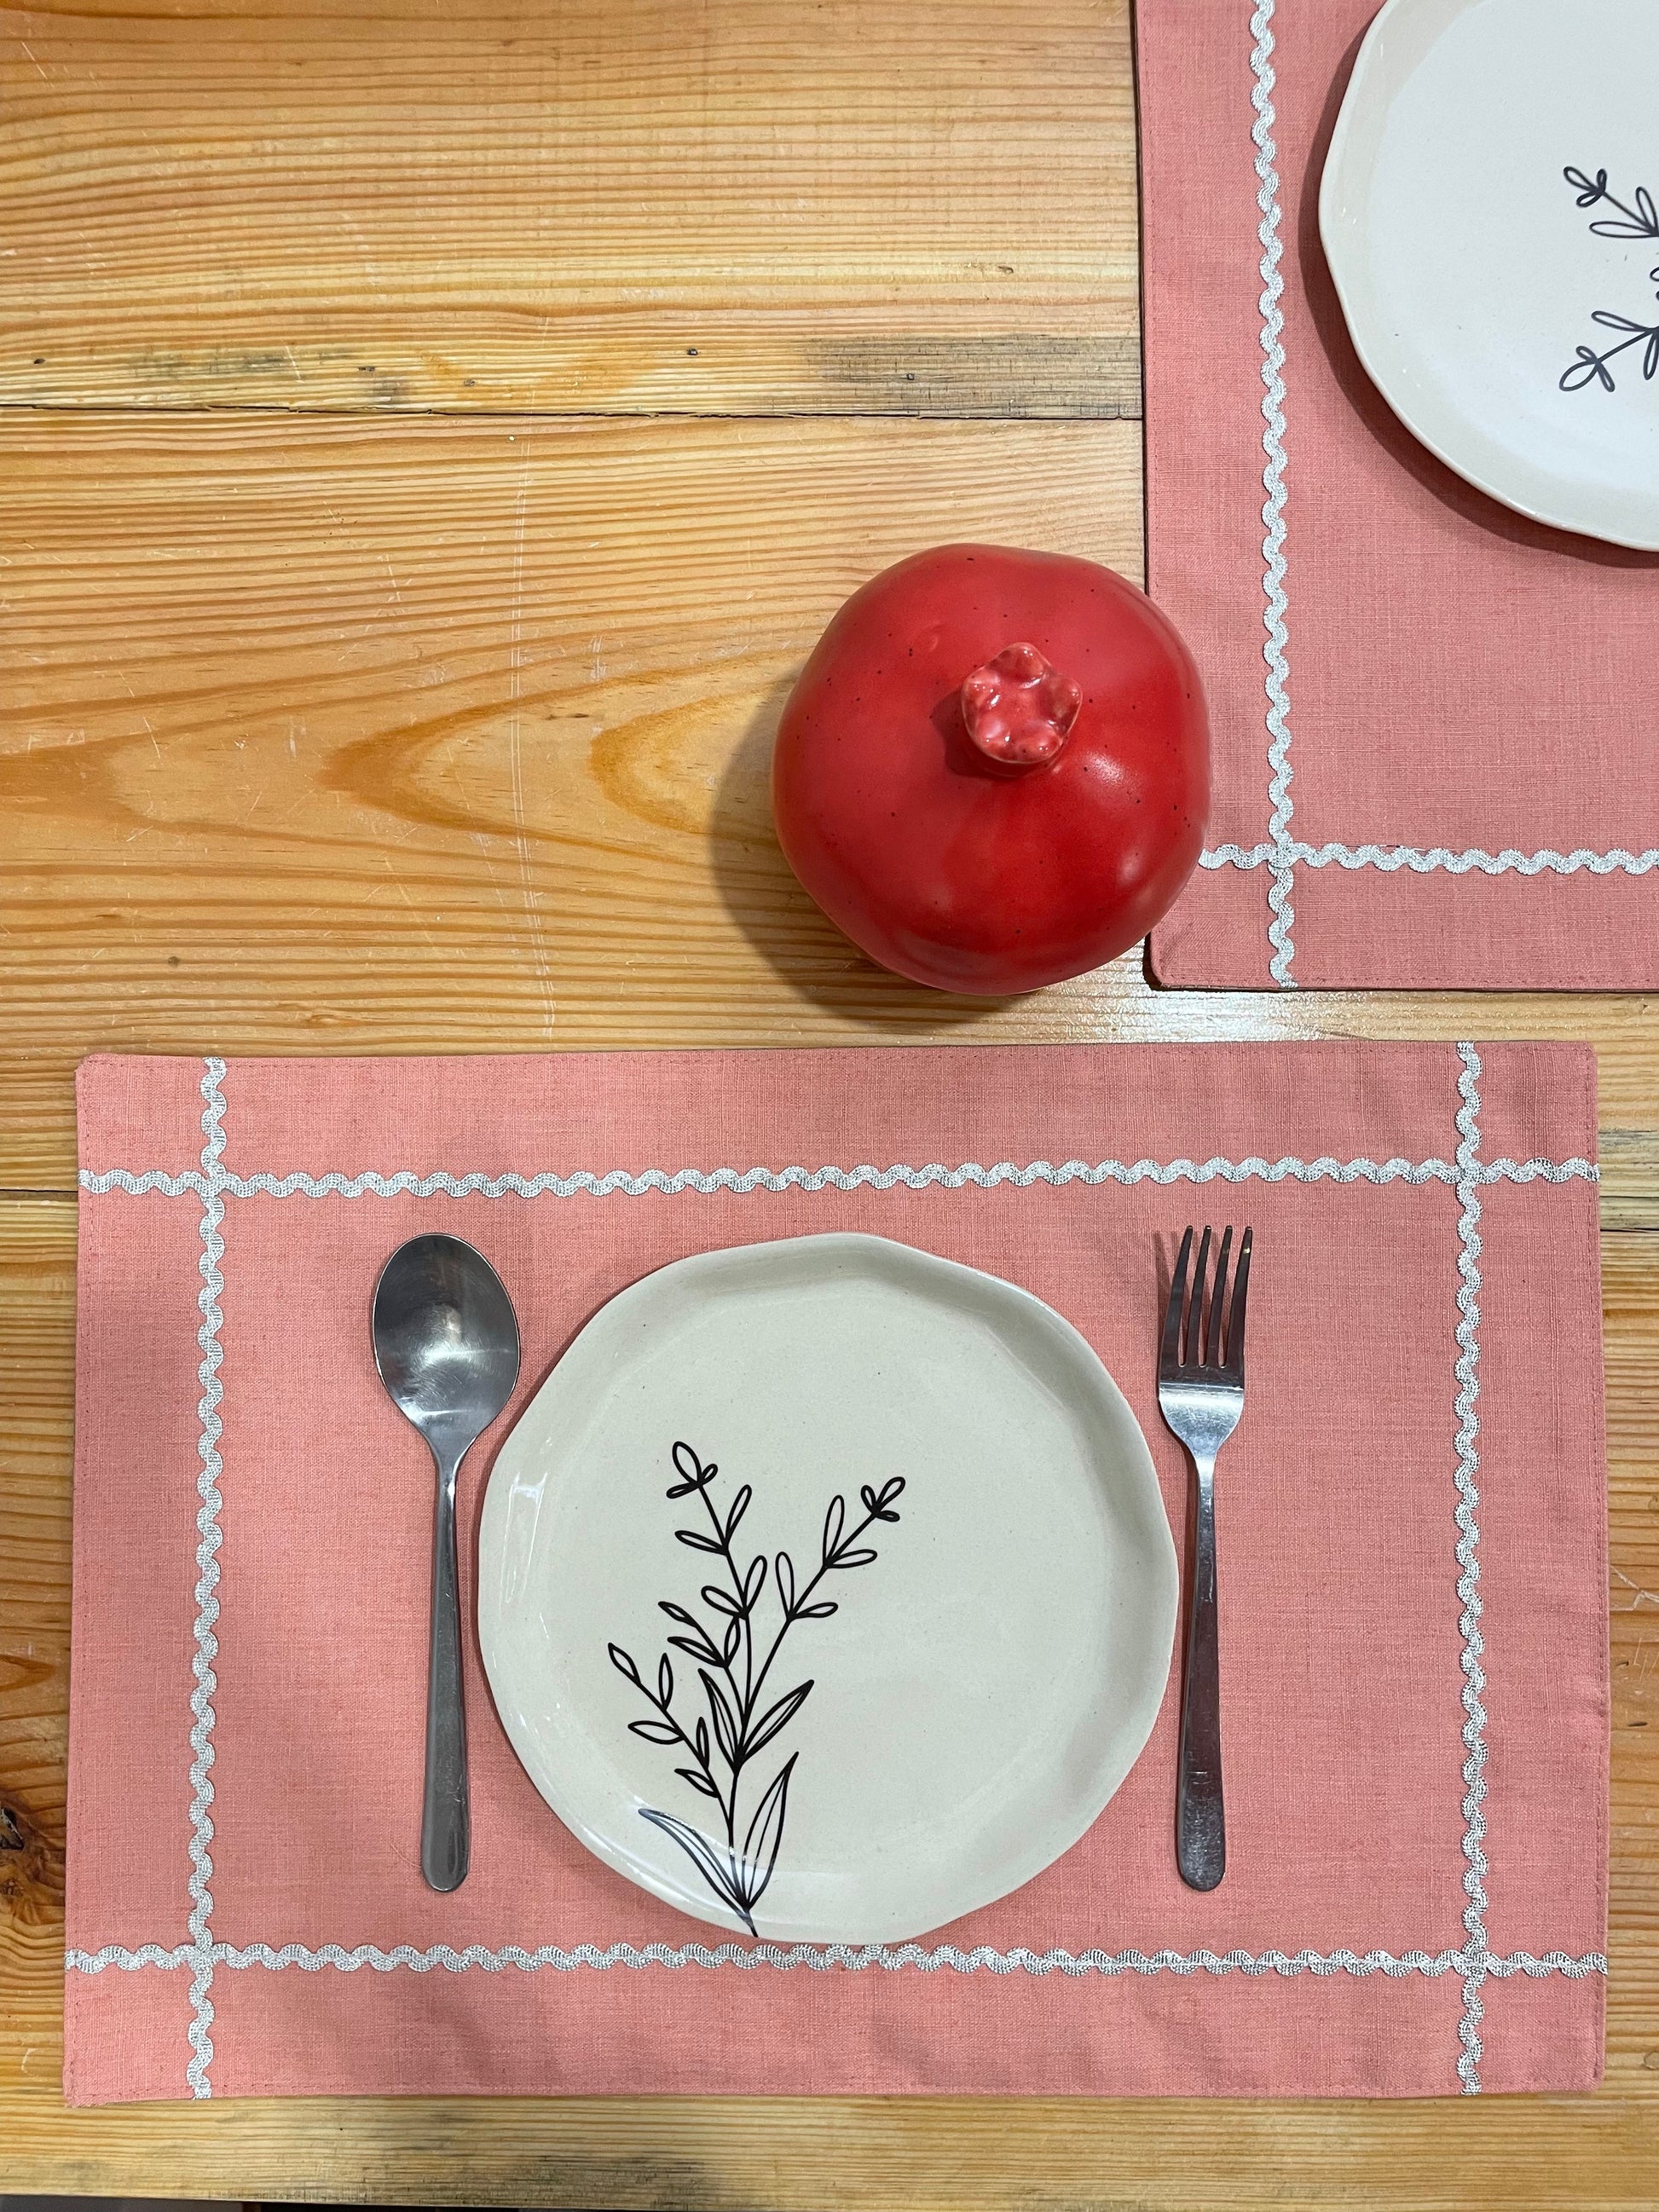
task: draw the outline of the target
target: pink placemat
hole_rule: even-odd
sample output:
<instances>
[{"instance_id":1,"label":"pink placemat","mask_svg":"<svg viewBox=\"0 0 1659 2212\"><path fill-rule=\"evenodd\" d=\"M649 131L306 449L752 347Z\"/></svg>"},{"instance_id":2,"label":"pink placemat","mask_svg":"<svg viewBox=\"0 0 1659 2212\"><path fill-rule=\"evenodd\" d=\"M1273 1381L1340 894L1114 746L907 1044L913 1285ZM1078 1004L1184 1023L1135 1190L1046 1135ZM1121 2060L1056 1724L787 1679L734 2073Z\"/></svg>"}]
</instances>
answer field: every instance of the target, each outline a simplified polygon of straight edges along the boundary
<instances>
[{"instance_id":1,"label":"pink placemat","mask_svg":"<svg viewBox=\"0 0 1659 2212\"><path fill-rule=\"evenodd\" d=\"M1598 2078L1603 2007L1607 1682L1593 1055L1579 1048L1335 1045L604 1055L325 1062L94 1059L80 1073L82 1175L65 2085L70 2101L310 2092L915 2091L1407 2094L1585 2087ZM372 1370L367 1309L380 1262L411 1233L453 1230L495 1262L522 1316L525 1396L598 1304L645 1272L695 1250L829 1229L868 1230L1000 1273L1049 1300L1096 1344L1144 1425L1178 1529L1188 1477L1155 1407L1159 1276L1174 1231L1204 1217L1255 1225L1249 1403L1218 1482L1230 1870L1212 1895L1184 1889L1173 1863L1176 1685L1142 1760L1086 1838L1018 1894L915 1944L865 1952L732 1942L635 1889L574 1843L519 1769L471 1660L472 1874L451 1897L428 1892L417 1870L429 1544L428 1473ZM489 1455L478 1454L462 1503L470 1540Z\"/></svg>"},{"instance_id":2,"label":"pink placemat","mask_svg":"<svg viewBox=\"0 0 1659 2212\"><path fill-rule=\"evenodd\" d=\"M1317 237L1317 192L1330 131L1375 0L1137 0L1143 175L1150 588L1193 645L1212 709L1216 797L1204 864L1152 941L1158 980L1179 986L1646 988L1659 981L1659 751L1649 696L1659 559L1535 526L1466 485L1405 431L1365 374L1349 340Z\"/></svg>"}]
</instances>

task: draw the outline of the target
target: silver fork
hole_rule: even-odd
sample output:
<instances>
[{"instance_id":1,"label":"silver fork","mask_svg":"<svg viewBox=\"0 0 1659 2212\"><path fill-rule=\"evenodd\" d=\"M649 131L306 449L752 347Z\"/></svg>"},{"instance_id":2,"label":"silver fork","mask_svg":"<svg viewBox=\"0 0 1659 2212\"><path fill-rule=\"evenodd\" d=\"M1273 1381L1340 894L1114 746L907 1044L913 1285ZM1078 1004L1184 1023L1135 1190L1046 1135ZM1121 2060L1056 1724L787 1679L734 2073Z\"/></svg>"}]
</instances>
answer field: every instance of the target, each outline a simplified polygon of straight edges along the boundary
<instances>
[{"instance_id":1,"label":"silver fork","mask_svg":"<svg viewBox=\"0 0 1659 2212\"><path fill-rule=\"evenodd\" d=\"M1226 1283L1234 1231L1224 1230L1206 1313L1205 1292L1212 1231L1205 1225L1191 1294L1188 1298L1188 1269L1194 1231L1189 1225L1182 1238L1166 1308L1159 1360L1158 1399L1166 1425L1188 1449L1197 1480L1197 1504L1179 1758L1176 1833L1178 1869L1188 1887L1211 1891L1222 1881L1226 1865L1220 1730L1213 1489L1215 1456L1238 1425L1244 1404L1243 1339L1253 1231L1243 1231L1229 1309Z\"/></svg>"}]
</instances>

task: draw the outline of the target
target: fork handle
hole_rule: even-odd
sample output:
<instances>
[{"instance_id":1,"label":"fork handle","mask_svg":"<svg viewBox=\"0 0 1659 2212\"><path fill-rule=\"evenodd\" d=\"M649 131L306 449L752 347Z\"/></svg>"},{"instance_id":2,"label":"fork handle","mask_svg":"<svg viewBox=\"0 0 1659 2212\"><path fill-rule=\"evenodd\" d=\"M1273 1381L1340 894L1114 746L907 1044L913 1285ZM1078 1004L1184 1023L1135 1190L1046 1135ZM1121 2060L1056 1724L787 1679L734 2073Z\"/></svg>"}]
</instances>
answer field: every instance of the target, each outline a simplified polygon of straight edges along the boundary
<instances>
[{"instance_id":1,"label":"fork handle","mask_svg":"<svg viewBox=\"0 0 1659 2212\"><path fill-rule=\"evenodd\" d=\"M1178 1868L1184 1882L1198 1891L1212 1891L1220 1883L1225 1869L1225 1835L1221 1755L1213 1486L1214 1460L1193 1455L1198 1492L1179 1759L1176 1832Z\"/></svg>"}]
</instances>

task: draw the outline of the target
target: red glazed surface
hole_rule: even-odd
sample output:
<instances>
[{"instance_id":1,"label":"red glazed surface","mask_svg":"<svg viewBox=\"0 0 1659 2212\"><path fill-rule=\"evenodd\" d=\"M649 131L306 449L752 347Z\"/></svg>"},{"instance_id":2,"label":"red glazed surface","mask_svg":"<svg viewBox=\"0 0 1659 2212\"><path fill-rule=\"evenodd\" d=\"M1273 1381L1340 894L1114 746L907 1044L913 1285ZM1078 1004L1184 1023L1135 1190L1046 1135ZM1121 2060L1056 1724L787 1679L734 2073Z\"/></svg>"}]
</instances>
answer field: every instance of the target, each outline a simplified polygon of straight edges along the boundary
<instances>
[{"instance_id":1,"label":"red glazed surface","mask_svg":"<svg viewBox=\"0 0 1659 2212\"><path fill-rule=\"evenodd\" d=\"M860 589L836 614L805 665L780 722L772 780L776 826L785 852L806 890L855 943L890 969L940 989L991 996L1031 989L1098 966L1142 939L1173 901L1200 852L1208 801L1208 728L1196 670L1176 629L1145 595L1109 570L1074 556L969 544L936 548L893 566ZM1073 720L1066 723L1072 686L1082 694ZM1016 653L1035 647L1051 673Z\"/></svg>"}]
</instances>

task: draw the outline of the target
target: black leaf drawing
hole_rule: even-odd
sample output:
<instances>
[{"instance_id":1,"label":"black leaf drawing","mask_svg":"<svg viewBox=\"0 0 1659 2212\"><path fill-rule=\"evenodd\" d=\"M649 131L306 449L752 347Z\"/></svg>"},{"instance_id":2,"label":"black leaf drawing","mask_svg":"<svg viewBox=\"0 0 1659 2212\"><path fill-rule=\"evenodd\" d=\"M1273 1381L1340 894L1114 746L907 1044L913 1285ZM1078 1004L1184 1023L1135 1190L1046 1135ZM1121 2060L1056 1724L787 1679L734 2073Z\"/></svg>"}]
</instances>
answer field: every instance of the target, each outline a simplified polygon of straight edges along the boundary
<instances>
[{"instance_id":1,"label":"black leaf drawing","mask_svg":"<svg viewBox=\"0 0 1659 2212\"><path fill-rule=\"evenodd\" d=\"M713 1716L715 1738L723 1756L729 1765L737 1764L738 1729L736 1718L718 1684L705 1668L700 1671Z\"/></svg>"},{"instance_id":2,"label":"black leaf drawing","mask_svg":"<svg viewBox=\"0 0 1659 2212\"><path fill-rule=\"evenodd\" d=\"M757 1723L748 1747L750 1755L753 1756L776 1735L800 1708L814 1685L810 1680L779 1700Z\"/></svg>"},{"instance_id":3,"label":"black leaf drawing","mask_svg":"<svg viewBox=\"0 0 1659 2212\"><path fill-rule=\"evenodd\" d=\"M660 1811L641 1808L641 1817L669 1833L690 1856L712 1888L755 1932L735 1869L735 1855L729 1853L723 1865L716 1845L690 1825Z\"/></svg>"},{"instance_id":4,"label":"black leaf drawing","mask_svg":"<svg viewBox=\"0 0 1659 2212\"><path fill-rule=\"evenodd\" d=\"M1599 170L1594 180L1571 166L1564 169L1564 176L1577 193L1576 204L1581 210L1604 204L1617 210L1623 221L1604 219L1589 224L1592 234L1611 239L1659 239L1659 211L1650 191L1643 187L1636 187L1634 208L1620 201L1609 191L1606 168Z\"/></svg>"},{"instance_id":5,"label":"black leaf drawing","mask_svg":"<svg viewBox=\"0 0 1659 2212\"><path fill-rule=\"evenodd\" d=\"M690 1447L678 1443L673 1447L672 1462L682 1480L665 1493L671 1499L684 1495L695 1490L705 1490L719 1473L717 1463L702 1464Z\"/></svg>"},{"instance_id":6,"label":"black leaf drawing","mask_svg":"<svg viewBox=\"0 0 1659 2212\"><path fill-rule=\"evenodd\" d=\"M676 1441L670 1454L678 1480L665 1494L672 1499L695 1493L702 1497L712 1533L677 1528L676 1538L693 1550L718 1554L726 1570L726 1585L711 1582L699 1591L713 1624L675 1601L659 1600L659 1610L686 1632L665 1640L694 1659L708 1711L695 1717L689 1733L673 1711L676 1678L665 1652L659 1659L654 1691L625 1649L609 1644L611 1662L653 1707L653 1717L629 1723L629 1731L654 1744L682 1746L695 1763L673 1770L699 1796L714 1801L724 1822L724 1842L665 1811L641 1807L641 1815L675 1839L714 1893L754 1936L754 1911L772 1879L782 1844L790 1783L799 1753L792 1753L763 1790L739 1837L741 1788L747 1766L793 1722L815 1686L812 1678L767 1703L761 1694L785 1639L798 1622L826 1620L839 1610L836 1601L813 1595L826 1574L871 1565L878 1554L860 1540L875 1523L896 1523L903 1477L860 1486L865 1518L848 1529L844 1497L834 1497L825 1515L819 1564L803 1583L789 1553L779 1551L769 1566L780 1620L769 1638L757 1628L757 1612L769 1578L764 1552L741 1564L732 1545L752 1498L751 1486L742 1485L722 1518L708 1494L719 1466L703 1462L690 1444Z\"/></svg>"},{"instance_id":7,"label":"black leaf drawing","mask_svg":"<svg viewBox=\"0 0 1659 2212\"><path fill-rule=\"evenodd\" d=\"M679 1741L678 1730L671 1723L639 1720L629 1723L630 1732L654 1743L664 1744L672 1743Z\"/></svg>"},{"instance_id":8,"label":"black leaf drawing","mask_svg":"<svg viewBox=\"0 0 1659 2212\"><path fill-rule=\"evenodd\" d=\"M768 1886L776 1863L783 1833L788 1785L799 1753L792 1754L763 1795L751 1820L744 1842L744 1859L758 1875L758 1893Z\"/></svg>"},{"instance_id":9,"label":"black leaf drawing","mask_svg":"<svg viewBox=\"0 0 1659 2212\"><path fill-rule=\"evenodd\" d=\"M1622 334L1615 343L1601 349L1581 343L1576 347L1574 361L1559 379L1559 389L1573 393L1593 386L1611 393L1617 386L1608 364L1638 346L1642 347L1641 365L1644 379L1651 382L1659 373L1659 323L1640 321L1609 309L1594 311L1590 319L1600 327ZM1647 187L1636 187L1632 205L1616 198L1607 187L1607 171L1600 168L1593 179L1581 170L1569 166L1563 172L1580 209L1604 205L1617 210L1616 216L1591 222L1589 229L1597 236L1615 240L1659 240L1659 209ZM1659 284L1659 264L1649 270L1650 280Z\"/></svg>"},{"instance_id":10,"label":"black leaf drawing","mask_svg":"<svg viewBox=\"0 0 1659 2212\"><path fill-rule=\"evenodd\" d=\"M896 1522L900 1516L891 1509L893 1504L904 1488L904 1480L900 1477L891 1477L871 1502L870 1510L875 1518L884 1522Z\"/></svg>"}]
</instances>

